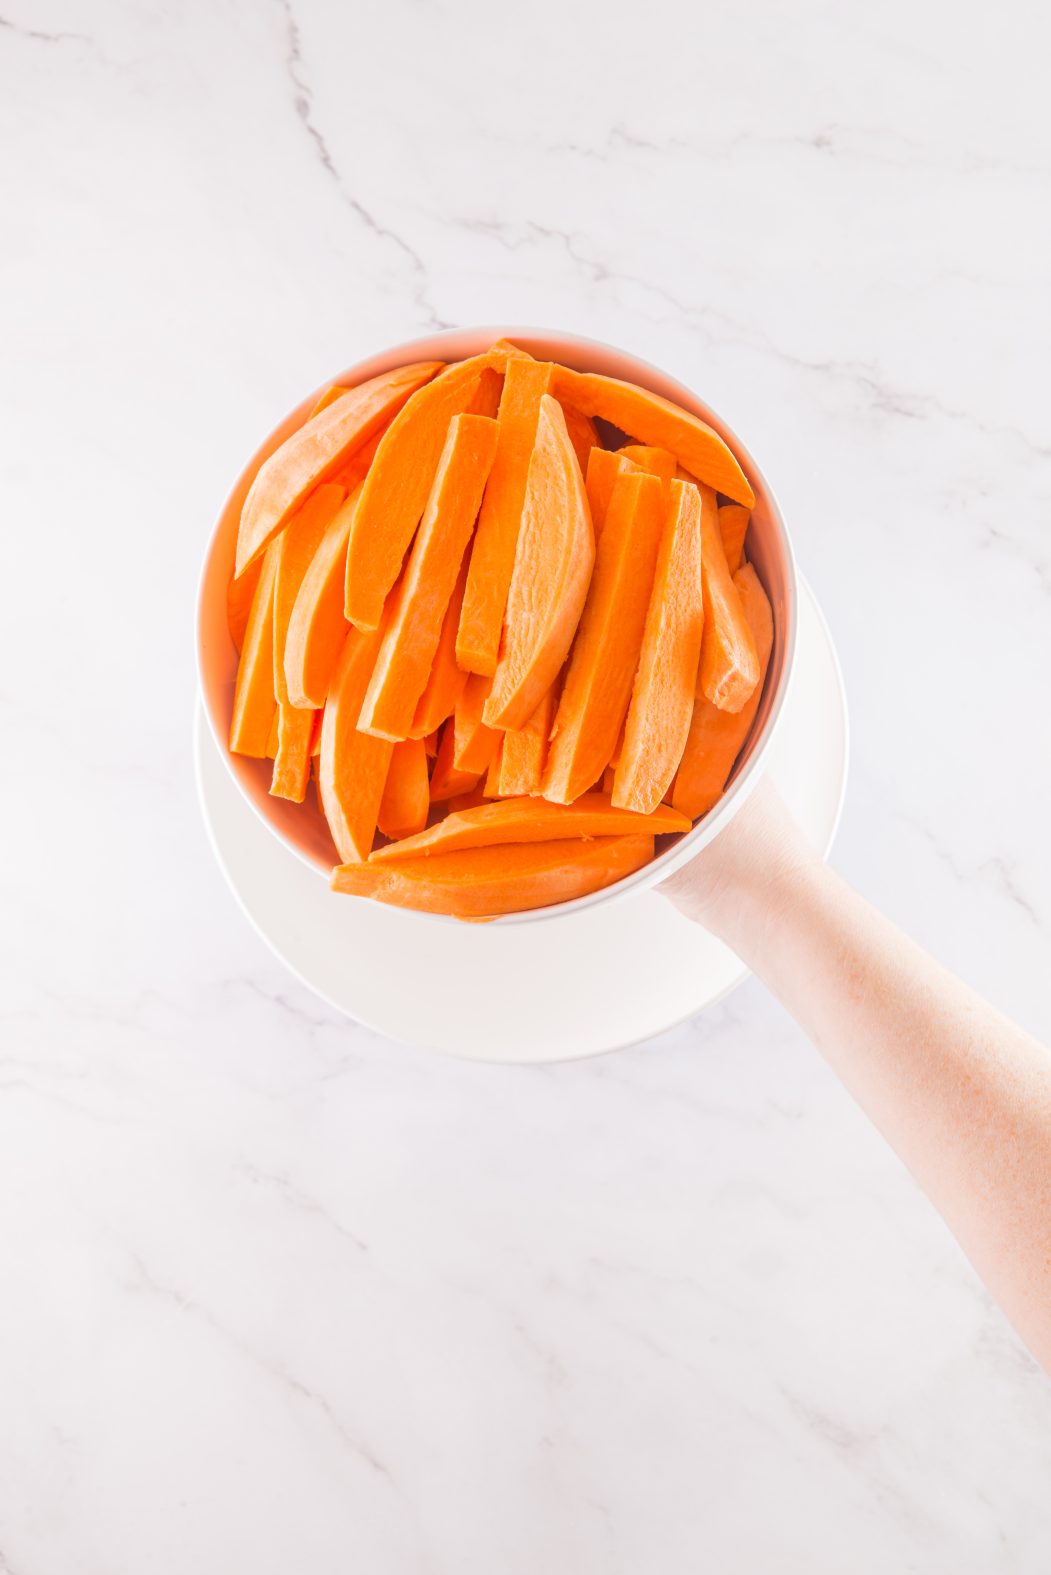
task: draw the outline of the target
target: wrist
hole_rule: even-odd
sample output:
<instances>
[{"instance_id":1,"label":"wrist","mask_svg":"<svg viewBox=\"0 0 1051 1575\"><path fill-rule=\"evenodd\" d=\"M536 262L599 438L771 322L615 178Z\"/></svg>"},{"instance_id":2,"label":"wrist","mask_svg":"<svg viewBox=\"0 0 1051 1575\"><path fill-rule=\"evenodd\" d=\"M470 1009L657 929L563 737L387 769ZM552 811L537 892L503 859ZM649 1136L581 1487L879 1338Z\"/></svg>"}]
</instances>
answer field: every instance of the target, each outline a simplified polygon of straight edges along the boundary
<instances>
[{"instance_id":1,"label":"wrist","mask_svg":"<svg viewBox=\"0 0 1051 1575\"><path fill-rule=\"evenodd\" d=\"M775 790L764 780L725 829L693 861L662 884L661 889L680 910L728 943L739 955L761 941L763 933L793 907L802 885L825 866L807 843Z\"/></svg>"}]
</instances>

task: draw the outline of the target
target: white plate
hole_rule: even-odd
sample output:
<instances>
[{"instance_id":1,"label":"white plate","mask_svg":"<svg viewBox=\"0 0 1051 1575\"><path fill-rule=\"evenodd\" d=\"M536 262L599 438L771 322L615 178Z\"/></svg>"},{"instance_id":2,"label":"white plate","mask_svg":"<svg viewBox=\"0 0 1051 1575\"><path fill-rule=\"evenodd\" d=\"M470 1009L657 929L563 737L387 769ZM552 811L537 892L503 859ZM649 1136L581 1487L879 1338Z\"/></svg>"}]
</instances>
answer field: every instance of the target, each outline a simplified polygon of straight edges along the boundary
<instances>
[{"instance_id":1,"label":"white plate","mask_svg":"<svg viewBox=\"0 0 1051 1575\"><path fill-rule=\"evenodd\" d=\"M654 890L634 891L601 906L526 926L439 924L408 911L331 894L323 878L280 842L241 796L198 707L194 732L197 780L204 817L219 864L247 917L286 966L310 989L367 1027L406 1043L485 1061L547 1062L596 1054L650 1038L718 1001L748 976L735 954L680 914ZM773 741L767 770L813 844L827 855L835 835L845 791L848 751L847 715L842 680L832 640L813 594L801 578L797 655L780 728Z\"/></svg>"}]
</instances>

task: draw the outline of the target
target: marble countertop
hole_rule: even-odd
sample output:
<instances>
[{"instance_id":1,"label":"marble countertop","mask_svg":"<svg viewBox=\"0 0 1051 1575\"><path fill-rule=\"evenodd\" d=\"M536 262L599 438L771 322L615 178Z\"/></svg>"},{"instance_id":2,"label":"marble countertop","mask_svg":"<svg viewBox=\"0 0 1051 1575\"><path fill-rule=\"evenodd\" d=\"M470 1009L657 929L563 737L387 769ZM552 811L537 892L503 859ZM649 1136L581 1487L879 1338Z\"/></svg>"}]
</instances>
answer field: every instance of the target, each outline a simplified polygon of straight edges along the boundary
<instances>
[{"instance_id":1,"label":"marble countertop","mask_svg":"<svg viewBox=\"0 0 1051 1575\"><path fill-rule=\"evenodd\" d=\"M694 384L760 455L837 639L852 709L854 766L835 864L932 950L1042 1037L1051 1037L1048 678L1051 662L1048 403L1051 131L1046 113L1047 10L903 4L647 8L622 15L581 7L227 0L223 5L9 0L0 19L0 117L6 137L0 399L6 555L0 716L4 726L0 1095L0 1570L6 1575L337 1575L589 1575L593 1573L1044 1575L1051 1563L1051 1387L1025 1355L936 1216L795 1028L754 982L687 1027L608 1059L533 1070L459 1064L403 1049L342 1020L290 980L233 906L205 839L191 775L192 611L198 563L219 499L258 437L307 389L361 354L437 325L506 320L560 326L625 345Z\"/></svg>"}]
</instances>

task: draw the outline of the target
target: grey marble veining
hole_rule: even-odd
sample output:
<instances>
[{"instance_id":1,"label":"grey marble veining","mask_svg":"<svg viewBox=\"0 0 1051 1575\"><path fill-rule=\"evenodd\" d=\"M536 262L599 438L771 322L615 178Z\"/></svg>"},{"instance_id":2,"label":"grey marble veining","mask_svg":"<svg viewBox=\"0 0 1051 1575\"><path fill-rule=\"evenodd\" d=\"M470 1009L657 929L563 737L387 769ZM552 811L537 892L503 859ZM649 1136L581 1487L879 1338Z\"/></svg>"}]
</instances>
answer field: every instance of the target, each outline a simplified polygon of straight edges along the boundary
<instances>
[{"instance_id":1,"label":"grey marble veining","mask_svg":"<svg viewBox=\"0 0 1051 1575\"><path fill-rule=\"evenodd\" d=\"M1046 388L1051 340L1051 130L1046 114L1047 13L1022 2L965 16L950 5L655 7L622 16L547 2L514 13L476 3L339 7L316 0L176 6L19 2L0 17L0 121L5 139L0 478L5 509L0 904L0 1572L31 1575L368 1569L378 1575L572 1573L1044 1575L1051 1560L1051 1393L928 1206L792 1025L754 983L699 1020L616 1058L528 1070L447 1063L382 1042L312 999L272 960L228 897L203 835L191 780L192 606L199 558L217 505L257 437L306 389L369 350L446 323L537 322L616 341L689 381L742 433L774 485L843 657L853 719L853 776L836 864L936 953L1046 1038L1051 898L1046 674L1051 668L1051 446Z\"/></svg>"}]
</instances>

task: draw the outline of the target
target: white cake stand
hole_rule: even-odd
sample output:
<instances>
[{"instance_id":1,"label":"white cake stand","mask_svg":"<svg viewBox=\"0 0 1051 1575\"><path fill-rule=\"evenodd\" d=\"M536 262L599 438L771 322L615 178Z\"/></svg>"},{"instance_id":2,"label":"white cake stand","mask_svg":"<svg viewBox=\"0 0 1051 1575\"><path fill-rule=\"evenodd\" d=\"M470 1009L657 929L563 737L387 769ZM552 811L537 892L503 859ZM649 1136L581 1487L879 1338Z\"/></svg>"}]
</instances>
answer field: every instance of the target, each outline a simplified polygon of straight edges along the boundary
<instances>
[{"instance_id":1,"label":"white cake stand","mask_svg":"<svg viewBox=\"0 0 1051 1575\"><path fill-rule=\"evenodd\" d=\"M199 705L195 723L196 776L204 818L220 867L246 916L283 963L308 987L345 1014L392 1039L473 1059L512 1062L546 1062L598 1054L648 1038L713 1005L747 977L747 970L729 949L683 917L655 890L632 891L615 901L540 923L514 926L440 923L411 912L330 893L324 879L281 843L243 798L221 757ZM848 724L842 680L831 636L813 594L800 578L798 647L790 688L766 768L814 846L827 855L838 827L847 774Z\"/></svg>"}]
</instances>

